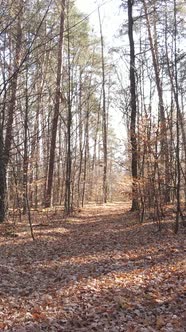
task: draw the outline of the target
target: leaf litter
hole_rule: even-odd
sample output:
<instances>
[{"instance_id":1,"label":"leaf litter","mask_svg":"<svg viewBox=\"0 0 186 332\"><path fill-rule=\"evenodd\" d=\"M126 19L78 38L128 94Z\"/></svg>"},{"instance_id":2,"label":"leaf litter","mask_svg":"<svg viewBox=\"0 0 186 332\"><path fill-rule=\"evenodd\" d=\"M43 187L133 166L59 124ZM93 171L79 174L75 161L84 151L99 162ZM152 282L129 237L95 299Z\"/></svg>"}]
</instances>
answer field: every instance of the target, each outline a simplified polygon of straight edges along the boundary
<instances>
[{"instance_id":1,"label":"leaf litter","mask_svg":"<svg viewBox=\"0 0 186 332\"><path fill-rule=\"evenodd\" d=\"M77 215L66 220L58 215L46 222L43 217L34 229L36 241L32 241L24 223L15 225L15 237L10 237L1 231L0 240L0 331L22 332L43 331L60 331L71 332L79 331L142 332L159 331L186 332L186 240L184 227L177 236L172 232L173 225L171 220L165 221L161 232L157 232L157 226L155 222L149 222L139 225L135 214L128 212L128 205L119 203L102 206L88 206Z\"/></svg>"}]
</instances>

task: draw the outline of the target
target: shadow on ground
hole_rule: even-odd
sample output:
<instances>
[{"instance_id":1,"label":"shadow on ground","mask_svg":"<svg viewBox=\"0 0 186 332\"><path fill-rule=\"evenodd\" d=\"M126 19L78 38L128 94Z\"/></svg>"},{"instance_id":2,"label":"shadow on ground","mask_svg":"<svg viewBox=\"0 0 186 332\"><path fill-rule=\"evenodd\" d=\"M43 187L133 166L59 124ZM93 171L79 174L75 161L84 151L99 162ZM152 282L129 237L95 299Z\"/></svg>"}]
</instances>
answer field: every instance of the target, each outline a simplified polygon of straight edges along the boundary
<instances>
[{"instance_id":1,"label":"shadow on ground","mask_svg":"<svg viewBox=\"0 0 186 332\"><path fill-rule=\"evenodd\" d=\"M8 239L0 244L0 275L1 279L0 290L0 304L3 308L3 322L6 321L6 306L9 311L8 315L13 327L9 327L9 331L22 331L21 327L31 331L64 331L68 332L77 331L132 331L133 320L137 319L138 331L148 324L152 327L156 326L157 317L163 314L167 317L181 311L185 294L182 293L182 273L172 269L175 263L182 269L184 248L183 237L173 235L167 222L165 232L157 233L157 224L150 222L139 226L135 215L120 207L115 208L95 209L89 209L74 217L60 220L60 216L41 227L40 223L34 229L36 241L32 242L28 234L20 231L17 238L13 240ZM165 289L168 298L159 303L153 298L141 294L149 294L152 278L160 289L160 294L169 277L169 269L175 284L181 281L181 285L174 294ZM15 316L15 305L18 312L24 311L24 322L20 324L19 314ZM179 323L179 329L176 330L173 323L174 331L182 332L182 317ZM51 298L43 304L45 294ZM135 286L139 281L139 292L136 293ZM157 277L162 273L161 283ZM148 308L152 308L148 317ZM34 312L36 304L39 309Z\"/></svg>"}]
</instances>

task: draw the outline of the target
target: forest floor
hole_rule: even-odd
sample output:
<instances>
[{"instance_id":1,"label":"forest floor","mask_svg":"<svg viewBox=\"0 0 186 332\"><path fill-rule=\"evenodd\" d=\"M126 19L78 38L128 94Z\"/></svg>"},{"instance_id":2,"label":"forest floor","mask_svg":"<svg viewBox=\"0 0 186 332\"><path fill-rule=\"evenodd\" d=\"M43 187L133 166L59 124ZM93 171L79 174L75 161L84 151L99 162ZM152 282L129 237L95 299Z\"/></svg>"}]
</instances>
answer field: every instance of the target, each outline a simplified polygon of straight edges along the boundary
<instances>
[{"instance_id":1,"label":"forest floor","mask_svg":"<svg viewBox=\"0 0 186 332\"><path fill-rule=\"evenodd\" d=\"M149 220L140 226L135 214L129 211L129 203L117 203L104 206L98 206L90 205L76 215L63 219L60 212L48 214L36 214L33 221L36 241L32 241L27 224L23 222L15 225L13 232L6 223L0 226L0 331L34 332L41 331L59 331L72 332L79 331L90 332L103 331L116 332L140 332L161 331L186 332L186 228L181 228L176 236L173 231L173 221L169 215L163 223L162 232L158 231L157 223Z\"/></svg>"}]
</instances>

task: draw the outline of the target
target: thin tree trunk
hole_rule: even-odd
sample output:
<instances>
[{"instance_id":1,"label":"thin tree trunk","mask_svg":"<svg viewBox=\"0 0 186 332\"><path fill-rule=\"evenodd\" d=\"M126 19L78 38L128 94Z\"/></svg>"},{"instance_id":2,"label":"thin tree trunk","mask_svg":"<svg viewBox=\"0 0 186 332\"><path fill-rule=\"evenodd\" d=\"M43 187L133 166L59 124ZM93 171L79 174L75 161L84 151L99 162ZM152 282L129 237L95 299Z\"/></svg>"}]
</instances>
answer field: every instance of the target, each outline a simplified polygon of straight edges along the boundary
<instances>
[{"instance_id":1,"label":"thin tree trunk","mask_svg":"<svg viewBox=\"0 0 186 332\"><path fill-rule=\"evenodd\" d=\"M71 181L72 165L71 146L71 128L72 124L71 101L71 70L70 51L70 44L69 25L69 2L68 5L67 23L68 29L68 41L67 39L68 47L68 108L67 113L68 111L67 118L67 152L66 171L65 194L65 211L67 215L71 213L72 208L71 203Z\"/></svg>"},{"instance_id":2,"label":"thin tree trunk","mask_svg":"<svg viewBox=\"0 0 186 332\"><path fill-rule=\"evenodd\" d=\"M102 29L102 25L101 20L99 6L98 8L99 24L100 28L101 46L101 53L102 73L102 86L103 106L102 111L103 131L103 203L107 203L107 189L108 191L107 185L108 187L107 180L107 118L106 105L106 101L105 80L105 68L104 49L104 42Z\"/></svg>"},{"instance_id":3,"label":"thin tree trunk","mask_svg":"<svg viewBox=\"0 0 186 332\"><path fill-rule=\"evenodd\" d=\"M3 155L3 150L4 146L3 141L3 130L1 125L0 130L0 223L4 222L6 209L5 206L5 199L6 181L6 170Z\"/></svg>"},{"instance_id":4,"label":"thin tree trunk","mask_svg":"<svg viewBox=\"0 0 186 332\"><path fill-rule=\"evenodd\" d=\"M24 129L24 147L23 166L23 215L25 215L27 211L26 212L27 208L28 190L28 182L27 184L28 178L28 105L28 68L26 68L26 81L25 98L25 102Z\"/></svg>"},{"instance_id":5,"label":"thin tree trunk","mask_svg":"<svg viewBox=\"0 0 186 332\"><path fill-rule=\"evenodd\" d=\"M18 17L16 37L15 54L15 58L14 62L13 69L14 74L10 82L10 86L11 96L8 111L5 138L5 142L3 139L3 128L1 128L0 139L0 145L1 150L0 157L0 177L1 181L0 198L1 203L0 204L0 222L1 224L4 220L6 212L5 195L6 197L6 173L10 156L10 152L12 140L13 121L16 101L16 96L18 76L18 70L21 50L22 32L21 24L22 10L22 0L19 3L19 8L20 8Z\"/></svg>"},{"instance_id":6,"label":"thin tree trunk","mask_svg":"<svg viewBox=\"0 0 186 332\"><path fill-rule=\"evenodd\" d=\"M82 174L83 158L83 152L82 135L82 70L80 67L79 84L79 169L78 173L77 190L77 205L79 208L80 202L81 193L80 189L81 179Z\"/></svg>"},{"instance_id":7,"label":"thin tree trunk","mask_svg":"<svg viewBox=\"0 0 186 332\"><path fill-rule=\"evenodd\" d=\"M134 45L133 28L133 5L134 1L132 0L128 0L128 34L130 46L130 93L131 101L130 99L131 113L130 134L131 143L132 151L132 159L131 163L132 175L132 205L131 210L133 211L138 210L137 188L138 169L137 164L137 149L136 128L136 119L137 115L136 98L136 89L135 68L135 49Z\"/></svg>"},{"instance_id":8,"label":"thin tree trunk","mask_svg":"<svg viewBox=\"0 0 186 332\"><path fill-rule=\"evenodd\" d=\"M174 0L174 68L175 74L174 72L175 80L175 92L176 112L176 160L177 180L176 196L177 202L177 209L176 216L175 229L175 233L179 232L178 231L179 225L179 218L181 214L180 195L181 175L180 154L180 137L179 118L180 110L178 94L178 85L177 64L177 15L176 0Z\"/></svg>"},{"instance_id":9,"label":"thin tree trunk","mask_svg":"<svg viewBox=\"0 0 186 332\"><path fill-rule=\"evenodd\" d=\"M54 114L52 122L52 134L50 148L49 162L48 177L47 183L46 196L45 207L49 207L51 204L51 199L53 180L54 167L55 157L56 143L56 139L58 123L59 114L60 102L60 88L61 82L62 62L63 46L64 24L64 16L65 4L65 0L61 0L61 12L60 23L59 44L58 48L57 69L57 73L56 86L55 97Z\"/></svg>"},{"instance_id":10,"label":"thin tree trunk","mask_svg":"<svg viewBox=\"0 0 186 332\"><path fill-rule=\"evenodd\" d=\"M87 105L86 119L85 128L85 135L84 139L85 143L84 163L84 172L83 181L82 198L82 207L84 206L85 200L86 187L87 171L87 160L89 156L89 105Z\"/></svg>"}]
</instances>

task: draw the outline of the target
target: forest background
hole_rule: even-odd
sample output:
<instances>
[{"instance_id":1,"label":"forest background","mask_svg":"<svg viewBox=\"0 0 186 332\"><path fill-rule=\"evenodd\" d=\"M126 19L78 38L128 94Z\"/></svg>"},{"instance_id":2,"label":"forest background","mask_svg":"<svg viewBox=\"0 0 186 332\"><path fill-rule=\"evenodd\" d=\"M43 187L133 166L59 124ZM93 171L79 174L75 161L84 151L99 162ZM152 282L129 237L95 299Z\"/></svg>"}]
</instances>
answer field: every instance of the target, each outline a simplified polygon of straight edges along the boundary
<instances>
[{"instance_id":1,"label":"forest background","mask_svg":"<svg viewBox=\"0 0 186 332\"><path fill-rule=\"evenodd\" d=\"M186 260L186 121L185 117L186 85L186 51L185 44L186 22L186 5L184 0L120 0L93 2L89 12L89 7L82 10L82 1L62 0L0 0L0 281L0 331L17 332L58 331L87 332L186 332L186 286L185 282Z\"/></svg>"},{"instance_id":2,"label":"forest background","mask_svg":"<svg viewBox=\"0 0 186 332\"><path fill-rule=\"evenodd\" d=\"M74 1L6 1L1 0L1 14L0 51L1 81L0 101L1 105L0 124L0 222L4 221L8 212L15 211L20 215L29 214L31 209L46 208L53 206L63 206L66 215L88 202L104 203L115 200L120 200L129 195L132 199L132 210L140 210L140 220L143 221L145 213L153 208L154 219L159 220L164 216L164 206L170 203L176 206L176 221L175 230L177 231L180 216L184 221L183 209L186 195L186 177L185 80L185 5L183 1L146 1L122 1L117 9L120 13L119 18L122 22L113 44L107 43L109 28L105 34L102 10L109 2L101 3L87 15L79 11ZM122 138L117 136L114 120L115 116L125 122ZM96 34L89 23L91 15L97 15L98 28Z\"/></svg>"}]
</instances>

